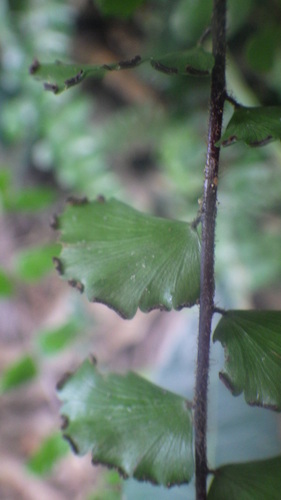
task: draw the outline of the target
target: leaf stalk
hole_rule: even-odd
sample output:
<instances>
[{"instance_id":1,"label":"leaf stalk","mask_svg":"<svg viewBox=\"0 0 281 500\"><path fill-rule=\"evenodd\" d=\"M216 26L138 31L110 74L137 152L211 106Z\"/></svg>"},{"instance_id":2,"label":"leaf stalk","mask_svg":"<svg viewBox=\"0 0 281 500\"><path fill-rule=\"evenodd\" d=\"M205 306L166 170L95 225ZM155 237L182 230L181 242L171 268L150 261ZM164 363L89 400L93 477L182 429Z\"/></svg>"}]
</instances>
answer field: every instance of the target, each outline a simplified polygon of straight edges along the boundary
<instances>
[{"instance_id":1,"label":"leaf stalk","mask_svg":"<svg viewBox=\"0 0 281 500\"><path fill-rule=\"evenodd\" d=\"M200 305L197 362L195 392L195 455L196 477L196 500L207 500L207 477L208 473L206 440L207 422L207 398L209 367L209 358L212 318L214 311L214 296L215 290L214 267L215 233L215 228L217 208L217 193L219 166L220 148L215 146L221 135L224 102L226 97L225 82L226 24L226 0L213 0L213 10L212 29L214 65L211 78L211 88L209 118L208 142L205 172L201 219L202 223L202 235L200 289Z\"/></svg>"}]
</instances>

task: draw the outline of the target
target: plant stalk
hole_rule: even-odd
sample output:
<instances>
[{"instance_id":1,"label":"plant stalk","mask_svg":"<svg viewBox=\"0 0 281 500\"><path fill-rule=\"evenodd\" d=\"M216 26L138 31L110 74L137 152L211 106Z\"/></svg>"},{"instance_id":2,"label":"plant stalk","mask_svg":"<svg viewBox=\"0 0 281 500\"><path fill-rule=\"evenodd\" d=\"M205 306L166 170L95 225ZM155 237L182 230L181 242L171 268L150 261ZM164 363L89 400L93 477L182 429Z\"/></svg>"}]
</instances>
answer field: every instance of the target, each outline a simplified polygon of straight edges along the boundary
<instances>
[{"instance_id":1,"label":"plant stalk","mask_svg":"<svg viewBox=\"0 0 281 500\"><path fill-rule=\"evenodd\" d=\"M205 172L201 222L202 226L201 269L200 282L200 305L197 361L195 395L195 408L194 412L195 424L195 454L196 476L196 500L206 500L207 494L207 477L208 473L206 435L207 427L207 398L209 367L209 358L212 318L214 311L214 298L215 288L214 269L215 229L217 206L217 193L220 149L214 145L220 138L221 134L224 102L226 97L225 82L226 25L226 0L213 0L212 38L213 42L213 53L215 61L211 78L211 86L209 120L208 142Z\"/></svg>"}]
</instances>

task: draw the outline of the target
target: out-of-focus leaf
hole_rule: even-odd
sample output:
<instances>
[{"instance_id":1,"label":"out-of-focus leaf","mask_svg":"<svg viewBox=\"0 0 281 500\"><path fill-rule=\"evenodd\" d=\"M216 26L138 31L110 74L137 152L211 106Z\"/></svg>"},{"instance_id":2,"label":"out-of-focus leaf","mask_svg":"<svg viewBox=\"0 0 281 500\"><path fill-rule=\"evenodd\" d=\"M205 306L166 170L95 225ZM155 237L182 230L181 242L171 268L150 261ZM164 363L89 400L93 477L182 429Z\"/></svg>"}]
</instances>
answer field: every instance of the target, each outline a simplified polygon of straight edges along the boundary
<instances>
[{"instance_id":1,"label":"out-of-focus leaf","mask_svg":"<svg viewBox=\"0 0 281 500\"><path fill-rule=\"evenodd\" d=\"M30 73L36 79L44 82L44 88L56 94L58 94L82 82L85 78L90 77L103 78L107 71L116 71L133 68L143 63L148 61L148 59L142 59L138 54L131 59L103 65L79 65L67 64L57 61L54 63L42 63L37 60L34 61L30 67ZM214 59L211 53L206 52L202 47L196 47L195 48L162 56L162 57L150 59L151 65L156 69L170 75L177 74L181 75L202 76L209 76L214 63Z\"/></svg>"},{"instance_id":2,"label":"out-of-focus leaf","mask_svg":"<svg viewBox=\"0 0 281 500\"><path fill-rule=\"evenodd\" d=\"M241 140L250 146L262 146L273 140L281 140L281 106L253 107L244 107L240 106L236 108L232 117L226 128L226 129L217 145L227 146Z\"/></svg>"},{"instance_id":3,"label":"out-of-focus leaf","mask_svg":"<svg viewBox=\"0 0 281 500\"><path fill-rule=\"evenodd\" d=\"M87 77L102 78L106 73L108 71L125 69L137 66L141 61L140 55L129 61L123 61L106 65L77 65L62 63L61 61L57 61L54 63L41 63L35 59L30 68L30 72L36 79L44 82L44 88L56 94L58 94L82 82Z\"/></svg>"},{"instance_id":4,"label":"out-of-focus leaf","mask_svg":"<svg viewBox=\"0 0 281 500\"><path fill-rule=\"evenodd\" d=\"M23 250L17 254L15 262L15 268L20 278L28 282L33 282L39 280L49 272L51 271L52 267L52 258L58 255L61 247L57 244L48 244L50 245L41 246Z\"/></svg>"},{"instance_id":5,"label":"out-of-focus leaf","mask_svg":"<svg viewBox=\"0 0 281 500\"><path fill-rule=\"evenodd\" d=\"M220 378L235 396L243 393L248 404L257 405L281 411L281 311L273 311L229 310L220 320L214 333L213 341L220 341L225 351L225 370L220 373Z\"/></svg>"},{"instance_id":6,"label":"out-of-focus leaf","mask_svg":"<svg viewBox=\"0 0 281 500\"><path fill-rule=\"evenodd\" d=\"M2 373L0 381L0 392L5 392L15 388L22 384L27 382L33 379L37 374L37 367L35 362L31 356L26 355L14 363L8 366Z\"/></svg>"},{"instance_id":7,"label":"out-of-focus leaf","mask_svg":"<svg viewBox=\"0 0 281 500\"><path fill-rule=\"evenodd\" d=\"M260 30L251 37L246 48L246 52L247 58L249 62L253 69L260 72L263 71L265 72L270 70L273 65L275 57L276 50L278 47L278 42L280 42L280 26L275 26L269 25Z\"/></svg>"},{"instance_id":8,"label":"out-of-focus leaf","mask_svg":"<svg viewBox=\"0 0 281 500\"><path fill-rule=\"evenodd\" d=\"M61 232L61 241L63 248L60 258L55 260L58 270L69 283L80 291L85 291L89 300L104 303L126 318L132 318L139 307L144 313L156 308L168 310L191 306L197 301L199 295L200 277L200 243L197 231L189 223L159 218L144 214L116 200L90 202L78 202L74 200L74 204L68 205L64 213L58 218L57 225Z\"/></svg>"},{"instance_id":9,"label":"out-of-focus leaf","mask_svg":"<svg viewBox=\"0 0 281 500\"><path fill-rule=\"evenodd\" d=\"M199 3L192 0L179 0L172 4L172 11L169 19L172 30L172 40L180 40L184 44L190 44L194 42L194 40L198 40L208 25L209 25L212 13L212 0L206 0L204 2Z\"/></svg>"},{"instance_id":10,"label":"out-of-focus leaf","mask_svg":"<svg viewBox=\"0 0 281 500\"><path fill-rule=\"evenodd\" d=\"M269 459L245 463L232 464L223 466L217 469L207 497L208 500L269 500L279 500L281 488L281 456Z\"/></svg>"},{"instance_id":11,"label":"out-of-focus leaf","mask_svg":"<svg viewBox=\"0 0 281 500\"><path fill-rule=\"evenodd\" d=\"M27 188L23 187L19 190L14 189L11 177L11 172L4 168L0 173L0 202L4 210L23 211L35 211L44 208L54 201L54 190L43 187L37 187Z\"/></svg>"},{"instance_id":12,"label":"out-of-focus leaf","mask_svg":"<svg viewBox=\"0 0 281 500\"><path fill-rule=\"evenodd\" d=\"M0 191L1 195L6 194L8 189L9 189L11 182L11 176L9 170L8 172L8 168L3 168L5 167L1 166L0 175Z\"/></svg>"},{"instance_id":13,"label":"out-of-focus leaf","mask_svg":"<svg viewBox=\"0 0 281 500\"><path fill-rule=\"evenodd\" d=\"M44 88L56 94L63 92L63 91L80 83L84 80L86 76L94 76L101 79L105 73L105 69L101 66L95 65L91 66L87 65L78 65L62 63L61 61L57 61L54 63L42 63L35 59L30 67L30 74L34 76L36 79L44 82Z\"/></svg>"},{"instance_id":14,"label":"out-of-focus leaf","mask_svg":"<svg viewBox=\"0 0 281 500\"><path fill-rule=\"evenodd\" d=\"M177 74L181 75L200 76L207 76L210 74L214 64L214 59L212 54L200 47L197 47L184 51L172 53L158 58L151 58L151 64L153 68L169 75Z\"/></svg>"},{"instance_id":15,"label":"out-of-focus leaf","mask_svg":"<svg viewBox=\"0 0 281 500\"><path fill-rule=\"evenodd\" d=\"M104 15L110 15L125 18L133 14L133 13L140 5L144 3L145 0L96 0L95 2L98 6Z\"/></svg>"},{"instance_id":16,"label":"out-of-focus leaf","mask_svg":"<svg viewBox=\"0 0 281 500\"><path fill-rule=\"evenodd\" d=\"M34 473L40 475L40 476L48 474L50 472L57 461L64 456L69 452L69 447L62 437L60 433L54 433L46 438L41 444L39 448L29 459L27 463L28 468Z\"/></svg>"},{"instance_id":17,"label":"out-of-focus leaf","mask_svg":"<svg viewBox=\"0 0 281 500\"><path fill-rule=\"evenodd\" d=\"M78 331L78 325L77 321L73 320L68 322L57 328L40 332L37 337L37 341L42 351L46 355L51 355L55 354L59 352L65 348L77 337Z\"/></svg>"},{"instance_id":18,"label":"out-of-focus leaf","mask_svg":"<svg viewBox=\"0 0 281 500\"><path fill-rule=\"evenodd\" d=\"M13 285L12 281L7 274L1 267L0 269L0 297L7 297L13 294Z\"/></svg>"},{"instance_id":19,"label":"out-of-focus leaf","mask_svg":"<svg viewBox=\"0 0 281 500\"><path fill-rule=\"evenodd\" d=\"M50 189L38 187L39 188L23 188L22 191L16 192L14 191L5 196L5 208L9 210L20 211L35 211L40 210L51 204L54 200L54 191Z\"/></svg>"},{"instance_id":20,"label":"out-of-focus leaf","mask_svg":"<svg viewBox=\"0 0 281 500\"><path fill-rule=\"evenodd\" d=\"M189 482L193 474L192 429L192 419L191 404L182 397L160 388L133 373L124 375L110 374L101 375L90 361L85 361L76 372L61 383L59 387L59 396L63 404L61 412L66 418L64 434L78 454L84 454L91 450L94 463L98 463L117 468L124 477L132 476L140 480L145 480L168 486Z\"/></svg>"},{"instance_id":21,"label":"out-of-focus leaf","mask_svg":"<svg viewBox=\"0 0 281 500\"><path fill-rule=\"evenodd\" d=\"M228 7L228 32L232 37L236 33L242 28L243 30L243 25L247 25L247 18L251 15L251 11L253 7L255 0L237 0L234 2L229 2Z\"/></svg>"},{"instance_id":22,"label":"out-of-focus leaf","mask_svg":"<svg viewBox=\"0 0 281 500\"><path fill-rule=\"evenodd\" d=\"M87 497L87 500L121 500L124 498L123 491L123 480L116 471L112 470L108 470L102 474L101 480L99 482L97 487L95 487L95 491Z\"/></svg>"}]
</instances>

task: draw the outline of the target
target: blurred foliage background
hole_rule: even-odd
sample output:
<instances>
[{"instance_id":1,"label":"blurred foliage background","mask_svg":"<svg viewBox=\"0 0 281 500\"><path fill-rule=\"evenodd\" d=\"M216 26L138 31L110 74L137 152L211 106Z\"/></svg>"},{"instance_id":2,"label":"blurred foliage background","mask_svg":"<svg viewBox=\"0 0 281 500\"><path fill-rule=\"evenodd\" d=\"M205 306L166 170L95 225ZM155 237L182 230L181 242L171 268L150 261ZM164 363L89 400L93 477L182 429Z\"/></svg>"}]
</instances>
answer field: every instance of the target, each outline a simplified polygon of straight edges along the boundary
<instances>
[{"instance_id":1,"label":"blurred foliage background","mask_svg":"<svg viewBox=\"0 0 281 500\"><path fill-rule=\"evenodd\" d=\"M5 498L105 499L121 498L122 485L115 473L95 471L86 460L72 457L57 431L59 423L54 387L60 375L93 350L103 365L116 369L134 368L149 371L172 350L169 330L186 329L190 312L164 314L138 315L132 324L122 322L102 306L90 306L74 292L59 282L53 270L51 257L58 254L59 248L49 227L52 214L60 210L69 193L94 198L98 195L113 196L131 203L134 207L162 216L191 220L196 216L201 195L207 139L209 79L166 76L143 65L132 71L108 74L102 81L93 79L56 97L30 78L28 69L35 57L48 63L57 60L102 64L131 58L137 54L144 56L157 55L194 46L210 22L212 1L196 2L191 0L79 1L2 0L0 7L0 198L1 216L0 287L1 302L0 337L1 440L0 453L4 467L0 474L0 497ZM239 143L222 151L217 231L217 300L220 307L255 307L280 308L281 298L281 195L281 143L273 143L263 148L251 149ZM281 105L281 6L279 0L229 0L227 81L229 93L244 105ZM175 494L161 491L160 498L176 498ZM231 114L231 106L226 104L225 125ZM205 42L206 49L211 49L210 36Z\"/></svg>"}]
</instances>

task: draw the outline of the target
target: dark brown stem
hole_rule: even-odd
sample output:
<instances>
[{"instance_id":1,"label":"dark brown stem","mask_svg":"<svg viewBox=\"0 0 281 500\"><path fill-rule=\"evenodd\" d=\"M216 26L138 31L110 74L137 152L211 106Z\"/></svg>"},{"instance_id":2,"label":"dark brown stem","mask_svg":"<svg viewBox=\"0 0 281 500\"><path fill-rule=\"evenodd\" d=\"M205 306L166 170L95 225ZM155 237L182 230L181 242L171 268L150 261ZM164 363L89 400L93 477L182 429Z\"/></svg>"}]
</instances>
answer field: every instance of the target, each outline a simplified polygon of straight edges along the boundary
<instances>
[{"instance_id":1,"label":"dark brown stem","mask_svg":"<svg viewBox=\"0 0 281 500\"><path fill-rule=\"evenodd\" d=\"M225 84L225 63L226 41L225 33L226 13L226 0L213 0L212 38L213 42L213 53L215 61L211 79L211 89L207 156L205 170L204 190L201 215L202 223L201 275L200 280L200 306L197 362L195 396L195 452L196 474L196 500L206 500L207 494L206 482L208 473L206 439L207 421L207 397L209 366L209 356L212 318L214 311L214 294L215 290L214 267L215 229L220 149L215 146L221 135L223 108L226 95Z\"/></svg>"}]
</instances>

